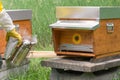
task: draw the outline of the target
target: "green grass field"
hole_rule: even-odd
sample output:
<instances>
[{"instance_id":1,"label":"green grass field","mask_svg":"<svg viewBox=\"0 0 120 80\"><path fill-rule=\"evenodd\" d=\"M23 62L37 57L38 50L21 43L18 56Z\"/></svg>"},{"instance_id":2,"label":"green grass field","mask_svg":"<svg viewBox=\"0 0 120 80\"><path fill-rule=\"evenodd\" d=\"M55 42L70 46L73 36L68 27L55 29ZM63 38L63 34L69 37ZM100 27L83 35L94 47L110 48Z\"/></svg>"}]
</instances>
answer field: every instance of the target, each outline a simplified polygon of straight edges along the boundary
<instances>
[{"instance_id":1,"label":"green grass field","mask_svg":"<svg viewBox=\"0 0 120 80\"><path fill-rule=\"evenodd\" d=\"M51 30L48 26L52 23L54 23L56 20L55 14L55 10L56 6L119 6L120 4L120 0L3 0L4 7L7 9L32 9L33 13L32 18L32 24L33 34L36 34L38 38L38 43L35 48L35 50L53 50L53 46L51 45L53 45L52 41ZM39 62L44 59L31 59L32 63L31 62L30 68L26 74L24 75L18 75L10 77L10 80L50 80L48 79L49 77L50 70L49 68L45 68L41 67L39 63ZM119 80L118 78L117 80Z\"/></svg>"},{"instance_id":2,"label":"green grass field","mask_svg":"<svg viewBox=\"0 0 120 80\"><path fill-rule=\"evenodd\" d=\"M52 23L54 23L56 20L55 14L55 10L56 6L119 6L120 4L120 0L3 0L4 7L7 9L32 9L33 13L32 20L33 30L33 34L37 34L38 40L38 44L35 49L36 50L53 50L51 35L51 30L48 26Z\"/></svg>"},{"instance_id":3,"label":"green grass field","mask_svg":"<svg viewBox=\"0 0 120 80\"><path fill-rule=\"evenodd\" d=\"M29 60L31 61L29 68L29 69L26 73L18 75L11 75L9 76L9 80L49 80L50 70L50 68L42 67L40 64L41 61L46 59L44 58L35 58L37 59L34 58Z\"/></svg>"}]
</instances>

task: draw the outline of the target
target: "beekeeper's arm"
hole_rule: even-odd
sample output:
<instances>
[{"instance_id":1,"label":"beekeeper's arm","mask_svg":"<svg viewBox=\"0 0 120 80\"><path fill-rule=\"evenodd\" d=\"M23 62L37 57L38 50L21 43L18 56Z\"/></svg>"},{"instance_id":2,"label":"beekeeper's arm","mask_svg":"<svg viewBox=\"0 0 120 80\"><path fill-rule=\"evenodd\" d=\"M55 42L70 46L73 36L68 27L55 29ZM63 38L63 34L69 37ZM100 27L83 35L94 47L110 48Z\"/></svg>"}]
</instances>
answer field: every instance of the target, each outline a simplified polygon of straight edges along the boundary
<instances>
[{"instance_id":1,"label":"beekeeper's arm","mask_svg":"<svg viewBox=\"0 0 120 80\"><path fill-rule=\"evenodd\" d=\"M10 40L9 39L9 37L13 37L18 39L18 47L22 42L22 38L20 34L16 32L15 27L13 23L11 18L3 7L1 0L0 2L0 24L4 29L5 27L6 32L7 30L6 41Z\"/></svg>"}]
</instances>

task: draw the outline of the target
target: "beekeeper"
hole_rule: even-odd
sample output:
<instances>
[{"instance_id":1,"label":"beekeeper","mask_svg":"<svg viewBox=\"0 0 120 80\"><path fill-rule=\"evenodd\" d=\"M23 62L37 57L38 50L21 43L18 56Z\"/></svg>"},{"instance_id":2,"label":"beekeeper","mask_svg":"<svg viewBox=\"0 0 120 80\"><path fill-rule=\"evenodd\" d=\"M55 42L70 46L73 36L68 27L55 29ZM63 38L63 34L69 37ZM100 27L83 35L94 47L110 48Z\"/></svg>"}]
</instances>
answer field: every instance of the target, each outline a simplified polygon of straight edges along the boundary
<instances>
[{"instance_id":1,"label":"beekeeper","mask_svg":"<svg viewBox=\"0 0 120 80\"><path fill-rule=\"evenodd\" d=\"M9 37L13 37L17 39L18 39L18 46L22 43L22 39L21 35L17 32L16 33L15 27L12 21L12 20L6 11L3 7L1 0L0 1L0 26L2 27L7 31L6 40L7 42L9 39Z\"/></svg>"}]
</instances>

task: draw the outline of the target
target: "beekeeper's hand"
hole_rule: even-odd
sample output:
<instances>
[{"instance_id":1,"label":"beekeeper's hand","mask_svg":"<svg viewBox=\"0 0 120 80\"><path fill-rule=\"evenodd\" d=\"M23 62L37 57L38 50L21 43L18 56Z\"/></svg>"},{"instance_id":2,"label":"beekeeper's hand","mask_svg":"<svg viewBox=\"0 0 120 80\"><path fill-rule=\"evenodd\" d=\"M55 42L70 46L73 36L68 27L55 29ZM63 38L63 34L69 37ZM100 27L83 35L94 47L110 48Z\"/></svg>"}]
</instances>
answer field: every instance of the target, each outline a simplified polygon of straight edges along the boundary
<instances>
[{"instance_id":1,"label":"beekeeper's hand","mask_svg":"<svg viewBox=\"0 0 120 80\"><path fill-rule=\"evenodd\" d=\"M13 29L8 32L7 33L6 37L6 41L8 41L10 37L14 37L14 38L18 39L18 45L16 46L20 46L22 43L22 39L21 35L17 32L16 32L15 28Z\"/></svg>"}]
</instances>

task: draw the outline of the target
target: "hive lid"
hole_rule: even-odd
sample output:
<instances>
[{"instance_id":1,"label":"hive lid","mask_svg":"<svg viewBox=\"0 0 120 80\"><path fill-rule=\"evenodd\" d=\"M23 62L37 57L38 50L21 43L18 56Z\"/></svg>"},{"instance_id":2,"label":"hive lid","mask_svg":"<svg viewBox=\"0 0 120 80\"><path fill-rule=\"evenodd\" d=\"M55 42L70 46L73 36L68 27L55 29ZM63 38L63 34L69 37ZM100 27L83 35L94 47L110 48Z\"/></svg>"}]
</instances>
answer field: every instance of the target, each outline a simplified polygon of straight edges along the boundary
<instances>
[{"instance_id":1,"label":"hive lid","mask_svg":"<svg viewBox=\"0 0 120 80\"><path fill-rule=\"evenodd\" d=\"M50 25L50 27L54 28L58 28L71 29L77 29L90 30L94 30L99 27L99 21L92 21L88 20L90 21L82 20L76 20L78 21L74 20L60 20L55 23Z\"/></svg>"},{"instance_id":2,"label":"hive lid","mask_svg":"<svg viewBox=\"0 0 120 80\"><path fill-rule=\"evenodd\" d=\"M56 7L56 18L59 19L109 19L120 18L120 14L119 16L120 12L120 7L118 6L104 6L100 7L90 6L66 6L62 7L64 6L58 6L60 7Z\"/></svg>"},{"instance_id":3,"label":"hive lid","mask_svg":"<svg viewBox=\"0 0 120 80\"><path fill-rule=\"evenodd\" d=\"M56 16L58 19L63 18L67 18L71 19L69 18L76 19L98 19L99 17L99 9L100 11L99 7L83 7L73 6L75 7L71 6L66 6L62 7L56 7Z\"/></svg>"},{"instance_id":4,"label":"hive lid","mask_svg":"<svg viewBox=\"0 0 120 80\"><path fill-rule=\"evenodd\" d=\"M6 10L7 12L10 16L13 21L18 20L31 20L32 18L32 10L30 9L20 9L16 10Z\"/></svg>"}]
</instances>

